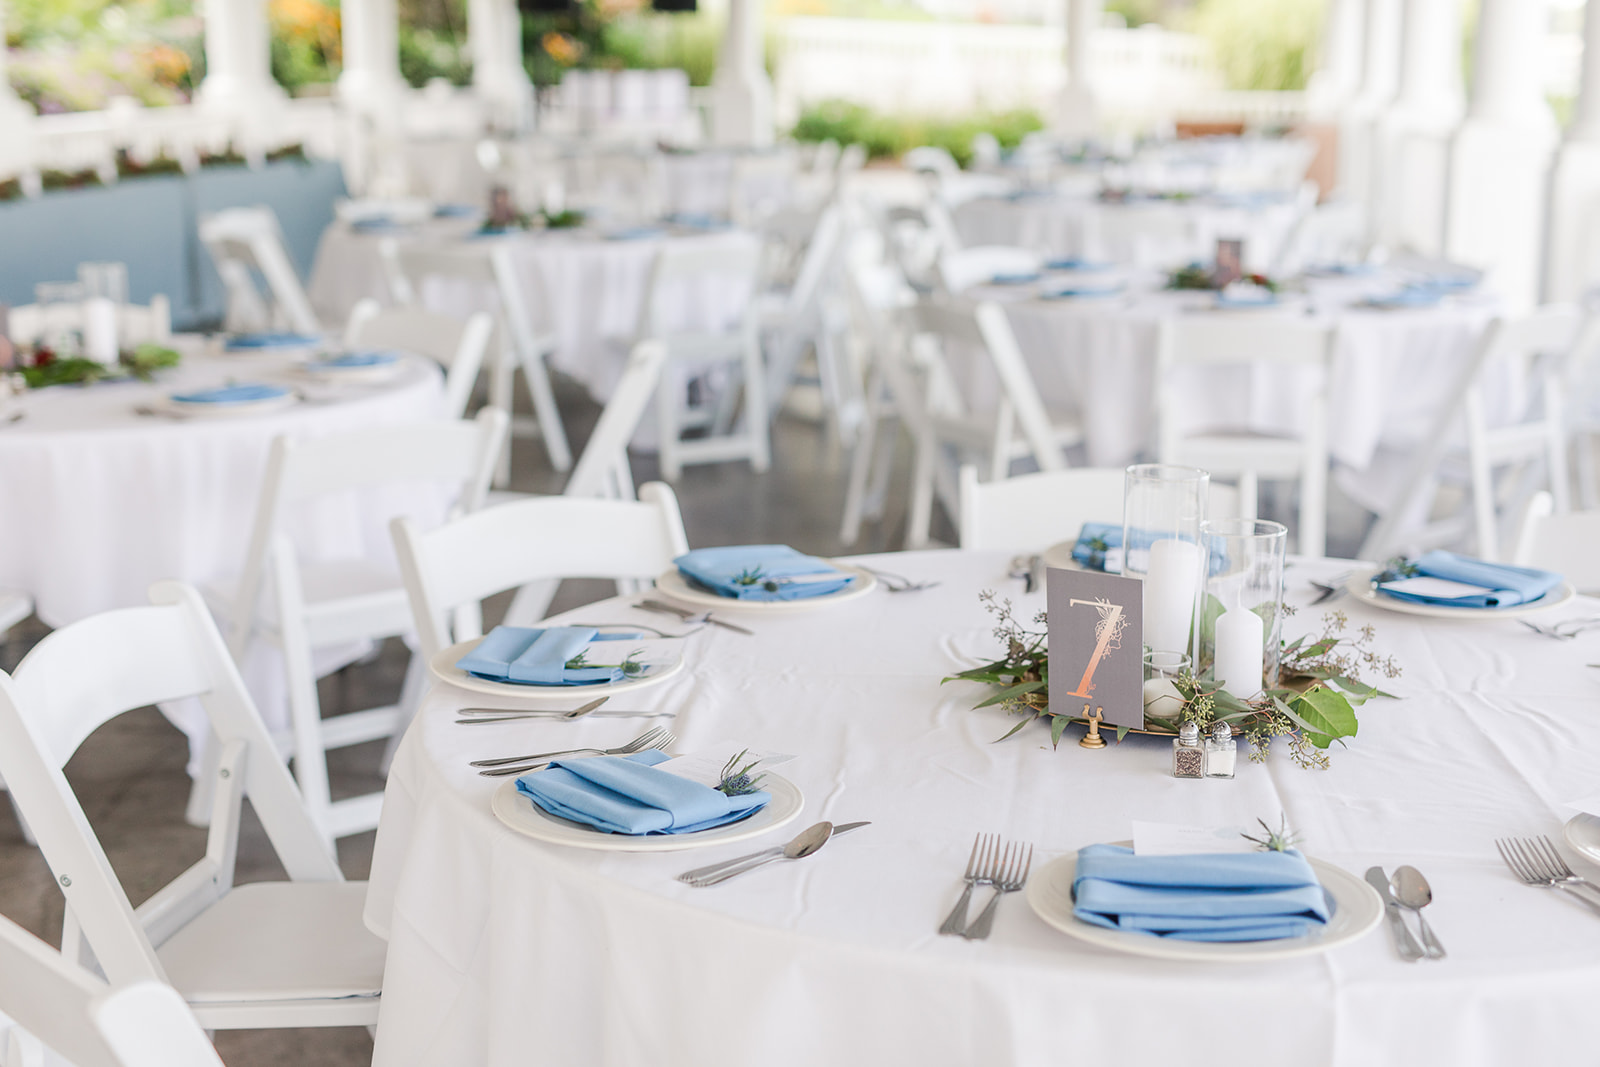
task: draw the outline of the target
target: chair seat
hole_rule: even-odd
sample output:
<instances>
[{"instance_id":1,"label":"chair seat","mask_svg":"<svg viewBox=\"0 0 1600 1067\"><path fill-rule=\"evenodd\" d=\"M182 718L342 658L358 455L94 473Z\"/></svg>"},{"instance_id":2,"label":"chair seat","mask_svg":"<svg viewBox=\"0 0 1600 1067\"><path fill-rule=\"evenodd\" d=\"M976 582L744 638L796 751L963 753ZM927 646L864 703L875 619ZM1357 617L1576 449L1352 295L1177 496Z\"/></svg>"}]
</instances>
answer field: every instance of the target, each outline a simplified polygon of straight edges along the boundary
<instances>
[{"instance_id":1,"label":"chair seat","mask_svg":"<svg viewBox=\"0 0 1600 1067\"><path fill-rule=\"evenodd\" d=\"M335 618L359 619L358 633L329 636L326 640L342 640L351 637L377 637L408 632L411 627L410 608L399 576L393 569L357 559L304 563L299 568L309 625L320 632ZM224 618L229 611L236 589L235 579L226 579L203 587L203 594L208 604ZM261 625L274 632L278 629L276 598L265 593L257 599Z\"/></svg>"},{"instance_id":2,"label":"chair seat","mask_svg":"<svg viewBox=\"0 0 1600 1067\"><path fill-rule=\"evenodd\" d=\"M367 887L365 882L271 882L245 885L235 888L157 948L157 955L173 986L193 1005L377 997L381 990L387 944L367 930L361 920Z\"/></svg>"}]
</instances>

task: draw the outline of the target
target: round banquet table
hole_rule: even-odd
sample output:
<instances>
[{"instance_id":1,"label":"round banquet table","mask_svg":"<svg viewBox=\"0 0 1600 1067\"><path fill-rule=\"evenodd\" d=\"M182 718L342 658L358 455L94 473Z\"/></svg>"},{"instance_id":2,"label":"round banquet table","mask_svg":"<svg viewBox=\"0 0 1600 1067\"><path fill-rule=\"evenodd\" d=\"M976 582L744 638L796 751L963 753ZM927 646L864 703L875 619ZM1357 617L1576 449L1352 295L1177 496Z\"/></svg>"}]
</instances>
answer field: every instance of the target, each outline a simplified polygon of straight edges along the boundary
<instances>
[{"instance_id":1,"label":"round banquet table","mask_svg":"<svg viewBox=\"0 0 1600 1067\"><path fill-rule=\"evenodd\" d=\"M480 239L460 238L461 225L430 225L404 234L362 234L336 223L323 232L309 286L324 321L342 322L357 301L371 296L387 303L389 295L379 250L379 241L451 238L501 242L509 249L537 329L555 336L556 348L550 366L581 382L598 402L606 400L620 375L640 320L656 252L667 242L724 247L748 246L758 238L747 231L675 232L629 239L611 239L585 229L520 233ZM735 322L750 297L718 276L674 284L659 299L660 328L668 332L722 331ZM493 294L474 284L431 276L422 284L420 298L431 309L461 316L494 306Z\"/></svg>"},{"instance_id":2,"label":"round banquet table","mask_svg":"<svg viewBox=\"0 0 1600 1067\"><path fill-rule=\"evenodd\" d=\"M1600 722L1594 713L1600 633L1560 643L1508 620L1421 620L1343 599L1328 606L1377 629L1376 648L1405 667L1390 699L1360 709L1360 732L1324 772L1298 769L1280 749L1264 766L1243 760L1234 781L1171 779L1169 740L1132 736L1099 752L1078 747L1073 729L1054 752L1041 725L996 744L1011 722L1000 709L971 710L985 690L939 679L997 650L979 591L1010 595L1024 619L1044 607L1043 593L1023 596L1002 554L944 551L866 558L896 573L942 585L781 616L739 615L756 637L708 626L681 643L689 669L651 688L613 697L611 707L675 710L679 752L727 742L798 755L779 772L804 791L804 811L789 827L752 842L659 854L593 851L540 843L500 824L489 808L496 782L466 767L474 758L628 739L651 719L458 727L451 712L484 699L438 685L405 738L389 780L366 906L367 925L390 942L374 1064L701 1065L729 1060L782 1065L1162 1064L1374 1065L1586 1062L1594 1044L1588 1014L1600 989L1600 920L1574 900L1519 884L1494 852L1497 836L1559 836L1569 800L1594 793ZM956 898L975 832L997 832L1035 844L1034 869L1090 843L1128 839L1132 819L1245 828L1284 813L1306 852L1358 875L1370 865L1418 865L1435 888L1430 920L1450 953L1446 962L1402 963L1381 929L1324 954L1249 965L1151 960L1092 945L1045 925L1018 894L1004 899L991 939L973 943L934 932ZM677 873L785 840L817 819L873 821L802 862L770 866L706 890L676 882ZM1347 562L1296 561L1286 574L1291 603L1307 604L1310 580L1348 570ZM660 623L618 599L578 609L574 620ZM1287 623L1285 637L1317 628L1320 609L1304 609ZM1543 619L1594 613L1597 603L1579 599Z\"/></svg>"},{"instance_id":3,"label":"round banquet table","mask_svg":"<svg viewBox=\"0 0 1600 1067\"><path fill-rule=\"evenodd\" d=\"M1305 292L1285 292L1281 305L1268 309L1217 310L1211 293L1162 291L1149 279L1133 275L1125 295L1042 300L1036 286L986 285L967 290L966 297L1003 303L1042 399L1051 411L1079 413L1084 425L1090 465L1121 467L1154 446L1157 337L1159 320L1175 315L1306 316L1333 323L1338 329L1327 388L1330 453L1348 490L1373 501L1388 499L1381 485L1389 469L1388 458L1413 448L1431 428L1499 303L1490 296L1474 293L1447 298L1434 307L1384 310L1362 306L1362 298L1395 291L1403 274L1398 271L1362 278L1307 279ZM1185 433L1232 425L1268 435L1299 435L1301 401L1315 386L1315 372L1271 365L1269 352L1250 368L1183 368L1183 388L1196 399L1186 412ZM1529 400L1525 367L1513 360L1488 367L1488 420L1498 426L1520 415ZM979 405L995 390L992 374L979 363L957 364L969 401ZM1053 276L1042 285L1058 284L1064 276Z\"/></svg>"}]
</instances>

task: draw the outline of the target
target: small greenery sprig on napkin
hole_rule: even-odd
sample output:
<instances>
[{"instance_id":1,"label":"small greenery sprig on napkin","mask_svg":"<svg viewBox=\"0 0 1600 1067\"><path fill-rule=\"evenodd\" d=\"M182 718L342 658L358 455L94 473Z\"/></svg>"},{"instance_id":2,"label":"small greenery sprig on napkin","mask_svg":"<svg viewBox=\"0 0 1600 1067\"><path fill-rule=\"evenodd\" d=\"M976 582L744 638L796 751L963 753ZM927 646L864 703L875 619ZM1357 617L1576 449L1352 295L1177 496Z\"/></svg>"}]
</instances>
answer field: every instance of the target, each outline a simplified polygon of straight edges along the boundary
<instances>
[{"instance_id":1,"label":"small greenery sprig on napkin","mask_svg":"<svg viewBox=\"0 0 1600 1067\"><path fill-rule=\"evenodd\" d=\"M729 797L746 795L758 791L765 774L759 774L752 777L751 773L761 762L760 758L753 759L740 766L740 762L744 760L748 753L748 749L742 749L731 757L723 767L720 782L715 788Z\"/></svg>"},{"instance_id":2,"label":"small greenery sprig on napkin","mask_svg":"<svg viewBox=\"0 0 1600 1067\"><path fill-rule=\"evenodd\" d=\"M1280 827L1275 831L1262 819L1256 820L1265 833L1260 837L1241 833L1241 837L1255 844L1260 851L1269 851L1284 852L1293 849L1300 839L1300 835L1288 829L1286 813L1282 813L1280 820Z\"/></svg>"},{"instance_id":3,"label":"small greenery sprig on napkin","mask_svg":"<svg viewBox=\"0 0 1600 1067\"><path fill-rule=\"evenodd\" d=\"M1205 734L1215 722L1227 722L1235 734L1243 734L1250 743L1253 763L1267 760L1273 738L1285 738L1291 760L1303 768L1326 768L1330 745L1357 734L1356 708L1372 698L1391 695L1360 680L1362 670L1371 670L1393 679L1401 670L1391 657L1380 656L1370 647L1376 633L1367 625L1350 637L1343 633L1349 621L1341 611L1325 614L1322 633L1315 638L1302 637L1282 645L1279 685L1247 700L1233 696L1210 679L1185 672L1172 680L1168 698L1175 711L1158 714L1147 698L1146 732L1175 735L1182 723L1195 722ZM1057 745L1069 723L1085 721L1076 716L1052 714L1049 707L1048 633L1046 612L1035 615L1032 630L1015 619L1011 603L986 590L979 598L996 618L995 634L1006 651L999 660L949 676L942 681L969 680L1001 687L974 707L1000 706L1024 719L997 740L1005 740L1035 720L1049 719L1052 745ZM1117 726L1118 742L1130 731Z\"/></svg>"},{"instance_id":4,"label":"small greenery sprig on napkin","mask_svg":"<svg viewBox=\"0 0 1600 1067\"><path fill-rule=\"evenodd\" d=\"M589 669L608 669L620 670L625 678L630 679L643 676L648 670L649 665L642 661L643 650L636 650L628 655L621 664L601 664L593 663L588 660L588 651L586 648L564 663L564 669L570 670Z\"/></svg>"}]
</instances>

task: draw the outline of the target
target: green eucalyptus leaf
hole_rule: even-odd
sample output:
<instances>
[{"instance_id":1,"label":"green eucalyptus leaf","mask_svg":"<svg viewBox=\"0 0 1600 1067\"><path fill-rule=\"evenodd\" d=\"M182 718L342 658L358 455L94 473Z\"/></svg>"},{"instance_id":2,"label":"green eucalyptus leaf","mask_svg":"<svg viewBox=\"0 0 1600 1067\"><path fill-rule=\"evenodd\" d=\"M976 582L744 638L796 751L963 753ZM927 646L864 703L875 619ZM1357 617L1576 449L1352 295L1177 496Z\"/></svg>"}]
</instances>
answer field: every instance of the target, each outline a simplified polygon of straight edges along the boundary
<instances>
[{"instance_id":1,"label":"green eucalyptus leaf","mask_svg":"<svg viewBox=\"0 0 1600 1067\"><path fill-rule=\"evenodd\" d=\"M1123 725L1116 726L1116 740L1118 743L1122 742L1130 730L1130 727Z\"/></svg>"},{"instance_id":2,"label":"green eucalyptus leaf","mask_svg":"<svg viewBox=\"0 0 1600 1067\"><path fill-rule=\"evenodd\" d=\"M999 738L996 740L995 744L1010 738L1039 717L1039 715L1035 714L1024 719Z\"/></svg>"},{"instance_id":3,"label":"green eucalyptus leaf","mask_svg":"<svg viewBox=\"0 0 1600 1067\"><path fill-rule=\"evenodd\" d=\"M1058 715L1053 717L1051 725L1051 740L1052 748L1057 747L1061 737L1070 721L1069 717L1064 715Z\"/></svg>"},{"instance_id":4,"label":"green eucalyptus leaf","mask_svg":"<svg viewBox=\"0 0 1600 1067\"><path fill-rule=\"evenodd\" d=\"M1343 694L1331 688L1315 686L1292 702L1294 709L1308 725L1308 738L1316 747L1325 749L1337 738L1354 736L1358 729L1358 721L1352 706Z\"/></svg>"},{"instance_id":5,"label":"green eucalyptus leaf","mask_svg":"<svg viewBox=\"0 0 1600 1067\"><path fill-rule=\"evenodd\" d=\"M975 709L994 705L1015 699L1043 688L1046 683L1042 680L1037 681L1025 682L1005 688L976 705Z\"/></svg>"}]
</instances>

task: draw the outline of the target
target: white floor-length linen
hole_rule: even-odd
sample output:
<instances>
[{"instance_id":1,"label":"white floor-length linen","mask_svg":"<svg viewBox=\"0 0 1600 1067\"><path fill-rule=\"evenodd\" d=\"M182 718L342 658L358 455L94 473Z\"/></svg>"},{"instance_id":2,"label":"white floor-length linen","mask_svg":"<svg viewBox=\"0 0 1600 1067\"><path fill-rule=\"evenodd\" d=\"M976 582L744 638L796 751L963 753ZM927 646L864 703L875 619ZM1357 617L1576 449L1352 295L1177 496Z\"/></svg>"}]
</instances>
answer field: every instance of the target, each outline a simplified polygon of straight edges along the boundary
<instances>
[{"instance_id":1,"label":"white floor-length linen","mask_svg":"<svg viewBox=\"0 0 1600 1067\"><path fill-rule=\"evenodd\" d=\"M998 709L973 711L980 689L939 679L996 647L977 593L998 589L1028 618L1045 604L1006 578L1008 555L944 552L879 557L887 570L944 584L916 594L878 594L828 611L749 620L754 639L711 626L683 642L691 669L658 687L614 698L613 707L675 709L682 752L729 740L799 755L780 771L806 793L803 815L771 840L663 855L600 853L539 844L502 826L488 809L496 783L465 766L473 758L627 739L650 720L455 726L452 710L484 701L440 686L428 698L394 762L374 859L366 919L390 944L375 1065L701 1065L736 1060L777 1065L1160 1063L1326 1067L1583 1062L1593 1049L1589 1016L1600 987L1600 921L1577 902L1517 884L1493 851L1496 836L1560 833L1565 801L1594 792L1600 721L1592 714L1600 636L1557 643L1503 619L1476 623L1414 619L1339 600L1352 628L1371 622L1406 674L1387 685L1402 697L1365 706L1359 734L1325 772L1300 771L1280 751L1265 767L1244 761L1233 782L1173 780L1168 740L1132 737L1101 752L1078 748L1074 730L1054 752L1042 727L994 744L1011 723ZM1093 948L1045 926L1018 896L1005 899L989 942L938 937L934 930L955 899L974 832L1000 832L1037 845L1035 867L1086 844L1127 838L1134 819L1241 826L1285 815L1307 851L1358 874L1370 864L1419 866L1435 888L1430 918L1451 953L1447 963L1404 964L1380 930L1333 953L1249 967L1157 962ZM772 867L705 890L678 884L676 873L776 842L821 819L874 821L804 861ZM1332 561L1290 567L1291 601L1306 604L1310 577L1326 578L1348 566ZM579 621L655 621L618 600L578 609ZM1322 609L1302 608L1285 632L1313 630ZM1546 620L1596 612L1596 602L1579 600Z\"/></svg>"}]
</instances>

